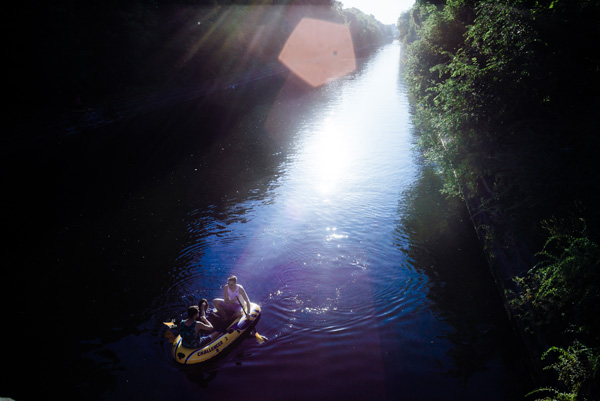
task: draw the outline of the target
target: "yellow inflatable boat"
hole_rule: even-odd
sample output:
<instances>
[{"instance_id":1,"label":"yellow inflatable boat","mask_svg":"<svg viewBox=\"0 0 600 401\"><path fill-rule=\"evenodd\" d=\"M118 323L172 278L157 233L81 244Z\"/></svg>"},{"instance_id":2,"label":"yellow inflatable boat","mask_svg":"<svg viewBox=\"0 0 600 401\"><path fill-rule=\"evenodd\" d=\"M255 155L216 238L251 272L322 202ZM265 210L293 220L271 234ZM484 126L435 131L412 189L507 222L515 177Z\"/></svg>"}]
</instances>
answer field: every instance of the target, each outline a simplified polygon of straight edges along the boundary
<instances>
[{"instance_id":1,"label":"yellow inflatable boat","mask_svg":"<svg viewBox=\"0 0 600 401\"><path fill-rule=\"evenodd\" d=\"M261 313L261 309L258 304L250 303L250 313L246 314L230 323L213 341L200 348L194 349L185 348L182 344L182 339L179 334L174 340L172 348L172 355L175 361L181 364L195 364L207 361L222 353L226 348L230 346L243 335L251 331L257 323Z\"/></svg>"}]
</instances>

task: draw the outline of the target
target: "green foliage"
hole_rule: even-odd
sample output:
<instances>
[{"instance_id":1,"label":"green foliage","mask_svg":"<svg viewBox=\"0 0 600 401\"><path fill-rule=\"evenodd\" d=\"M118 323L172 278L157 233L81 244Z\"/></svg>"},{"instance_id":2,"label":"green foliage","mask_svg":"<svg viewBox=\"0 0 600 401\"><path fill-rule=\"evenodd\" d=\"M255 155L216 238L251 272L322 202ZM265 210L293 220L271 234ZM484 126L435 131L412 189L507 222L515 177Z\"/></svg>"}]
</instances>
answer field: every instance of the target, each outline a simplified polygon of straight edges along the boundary
<instances>
[{"instance_id":1,"label":"green foliage","mask_svg":"<svg viewBox=\"0 0 600 401\"><path fill-rule=\"evenodd\" d=\"M398 34L398 38L403 44L411 43L416 40L416 31L413 24L411 24L411 13L408 11L404 11L399 17L396 24L399 32Z\"/></svg>"},{"instance_id":2,"label":"green foliage","mask_svg":"<svg viewBox=\"0 0 600 401\"><path fill-rule=\"evenodd\" d=\"M390 40L391 38L389 29L382 23L375 19L373 15L368 15L361 11L355 8L350 8L342 11L345 22L349 27L353 41L354 49L359 55Z\"/></svg>"},{"instance_id":3,"label":"green foliage","mask_svg":"<svg viewBox=\"0 0 600 401\"><path fill-rule=\"evenodd\" d=\"M504 224L519 233L539 234L535 228L537 222L551 214L561 211L576 198L592 204L597 198L588 187L596 185L589 162L594 157L589 150L599 143L592 115L598 103L592 83L599 64L598 53L590 48L595 38L600 39L599 25L592 19L600 17L600 6L591 2L577 3L560 1L496 0L454 0L445 2L445 6L419 1L410 12L402 14L398 21L400 38L406 45L404 69L410 93L416 104L430 112L416 114L415 120L425 116L436 115L434 124L421 123L433 129L421 131L426 135L440 136L447 147L432 147L426 154L445 153L434 157L443 175L449 177L455 172L460 183L471 190L464 192L477 197L483 184L495 191L487 202ZM599 213L591 212L587 218L597 223L600 219ZM441 141L426 139L421 143L433 145ZM582 61L576 68L573 59Z\"/></svg>"},{"instance_id":4,"label":"green foliage","mask_svg":"<svg viewBox=\"0 0 600 401\"><path fill-rule=\"evenodd\" d=\"M420 31L424 22L428 20L429 16L437 12L438 8L434 5L426 2L419 2L414 5L412 9L401 14L398 19L397 24L399 31L399 39L402 43L409 44L418 40L421 36L419 31Z\"/></svg>"},{"instance_id":5,"label":"green foliage","mask_svg":"<svg viewBox=\"0 0 600 401\"><path fill-rule=\"evenodd\" d=\"M544 369L558 372L558 379L567 390L550 387L537 390L533 393L544 393L550 395L539 400L581 400L588 396L598 396L597 377L600 364L599 336L600 326L597 318L600 314L600 247L588 238L585 222L581 219L551 219L543 223L550 236L539 255L543 260L524 276L515 279L520 289L519 294L513 294L512 305L524 321L528 322L531 330L541 330L556 341L566 342L568 338L575 338L574 342L566 349L554 346L544 353L543 359L547 359L551 354L557 354L558 358ZM588 347L582 343L593 344L595 348Z\"/></svg>"},{"instance_id":6,"label":"green foliage","mask_svg":"<svg viewBox=\"0 0 600 401\"><path fill-rule=\"evenodd\" d=\"M528 395L543 393L541 394L548 394L543 398L539 398L535 401L570 401L585 400L587 394L592 394L598 390L596 383L600 366L600 350L588 347L576 341L566 349L559 347L552 347L544 353L542 359L545 360L552 357L553 361L544 368L546 370L554 370L558 375L558 379L562 384L565 390L561 390L551 387L547 387L536 390Z\"/></svg>"},{"instance_id":7,"label":"green foliage","mask_svg":"<svg viewBox=\"0 0 600 401\"><path fill-rule=\"evenodd\" d=\"M600 63L599 53L591 48L600 40L600 3L596 1L532 0L452 0L431 2L419 0L410 11L401 15L397 24L405 50L403 68L411 97L415 103L414 122L425 157L434 162L445 181L444 191L451 195L471 196L490 219L485 234L496 245L506 233L516 234L516 239L539 249L546 240L538 222L542 221L548 238L537 256L541 261L526 274L516 279L520 289L513 297L512 305L532 330L541 330L554 341L564 345L574 340L596 347L600 344L600 251L598 244L600 221L595 160L599 139L594 115L600 105L594 84ZM561 358L550 366L557 371L568 390L547 388L548 400L580 399L599 390L587 384L597 371L597 352L580 344L566 350L555 348L546 355L558 353ZM573 202L582 204L581 218L566 218ZM593 360L590 376L577 369Z\"/></svg>"},{"instance_id":8,"label":"green foliage","mask_svg":"<svg viewBox=\"0 0 600 401\"><path fill-rule=\"evenodd\" d=\"M431 109L421 106L417 106L415 113L415 128L419 135L417 144L424 150L425 157L434 163L438 171L444 178L442 192L450 196L460 196L459 175L458 170L451 163L452 155L457 152L454 141L447 142L447 137L439 133L440 126L444 123L438 114L433 113Z\"/></svg>"},{"instance_id":9,"label":"green foliage","mask_svg":"<svg viewBox=\"0 0 600 401\"><path fill-rule=\"evenodd\" d=\"M446 193L459 194L458 183L470 183L479 170L476 166L476 160L471 157L473 148L477 146L477 137L473 135L472 126L477 117L472 109L478 105L471 101L474 94L464 76L473 70L469 62L458 65L456 56L460 54L471 13L465 12L463 2L456 1L442 9L430 4L421 4L413 8L408 27L399 26L402 31L416 30L418 39L409 44L407 50L408 55L404 66L411 96L415 99L420 107L415 119L420 128L421 144L429 157L437 163L442 174L448 178L445 188ZM402 40L409 41L411 36L405 36ZM421 121L425 118L431 122Z\"/></svg>"},{"instance_id":10,"label":"green foliage","mask_svg":"<svg viewBox=\"0 0 600 401\"><path fill-rule=\"evenodd\" d=\"M456 169L473 172L472 177L492 176L495 166L506 166L506 156L512 154L512 147L498 131L498 126L503 125L510 119L516 118L521 112L514 100L514 93L525 91L531 63L527 58L531 35L525 34L529 29L522 16L506 6L484 3L476 9L476 18L471 21L472 14L464 10L465 6L457 1L443 10L432 13L420 30L421 38L410 47L407 63L408 78L412 93L424 105L440 115L439 131L456 143L457 153L447 155L450 165ZM461 176L461 181L467 184L474 181Z\"/></svg>"},{"instance_id":11,"label":"green foliage","mask_svg":"<svg viewBox=\"0 0 600 401\"><path fill-rule=\"evenodd\" d=\"M524 276L516 279L523 291L514 303L535 326L561 332L571 332L596 344L600 344L600 325L597 318L600 314L600 247L588 238L584 221L580 219L560 220L551 219L543 223L550 236L539 255L543 260L539 263Z\"/></svg>"},{"instance_id":12,"label":"green foliage","mask_svg":"<svg viewBox=\"0 0 600 401\"><path fill-rule=\"evenodd\" d=\"M468 110L470 117L486 129L505 124L507 119L520 119L521 112L515 104L515 94L524 94L529 83L527 77L531 76L534 68L532 45L536 34L530 24L531 20L523 10L518 12L504 2L482 2L476 9L476 18L465 34L464 46L457 50L447 68L453 81L459 81L459 85L450 86L446 91L444 101L453 97L466 97L457 107L470 106ZM500 140L494 133L489 139ZM445 88L440 88L442 94Z\"/></svg>"}]
</instances>

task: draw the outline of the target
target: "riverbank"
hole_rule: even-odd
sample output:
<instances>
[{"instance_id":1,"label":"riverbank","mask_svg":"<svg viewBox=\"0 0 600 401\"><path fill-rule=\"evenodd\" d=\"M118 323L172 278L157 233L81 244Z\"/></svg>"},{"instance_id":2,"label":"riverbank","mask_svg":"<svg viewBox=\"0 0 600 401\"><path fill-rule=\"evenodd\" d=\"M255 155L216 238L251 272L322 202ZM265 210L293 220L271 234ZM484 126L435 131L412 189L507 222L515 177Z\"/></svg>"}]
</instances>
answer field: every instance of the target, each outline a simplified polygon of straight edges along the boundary
<instances>
[{"instance_id":1,"label":"riverbank","mask_svg":"<svg viewBox=\"0 0 600 401\"><path fill-rule=\"evenodd\" d=\"M530 3L508 0L492 7L489 1L421 2L399 18L398 25L406 51L404 66L409 89L416 105L414 116L421 148L444 177L446 194L464 197L507 311L526 348L533 374L548 393L560 393L571 398L595 396L600 392L593 380L600 369L598 325L600 286L598 242L600 237L600 214L597 207L599 190L595 163L598 138L594 111L599 107L596 92L591 84L599 62L597 53L589 51L600 35L594 23L600 13L597 3ZM565 60L577 60L576 65Z\"/></svg>"},{"instance_id":2,"label":"riverbank","mask_svg":"<svg viewBox=\"0 0 600 401\"><path fill-rule=\"evenodd\" d=\"M519 293L520 289L514 279L530 270L535 264L534 255L526 244L517 240L508 232L504 232L503 238L499 238L493 234L493 227L498 227L498 222L494 220L490 213L481 207L481 202L473 197L465 197L464 200L475 231L480 242L500 296L503 302L505 310L513 327L515 334L520 340L527 355L529 370L534 381L538 386L546 381L541 356L550 347L539 331L527 331L524 323L517 318L517 313L510 301L509 292Z\"/></svg>"}]
</instances>

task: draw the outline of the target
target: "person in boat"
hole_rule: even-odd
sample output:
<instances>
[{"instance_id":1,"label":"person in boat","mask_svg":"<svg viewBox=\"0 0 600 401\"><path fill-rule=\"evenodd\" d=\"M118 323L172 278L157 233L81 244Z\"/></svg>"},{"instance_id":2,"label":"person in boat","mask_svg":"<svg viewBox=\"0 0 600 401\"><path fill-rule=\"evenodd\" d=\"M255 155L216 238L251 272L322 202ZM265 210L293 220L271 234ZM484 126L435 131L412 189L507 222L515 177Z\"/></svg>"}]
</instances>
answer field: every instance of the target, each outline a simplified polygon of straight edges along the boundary
<instances>
[{"instance_id":1,"label":"person in boat","mask_svg":"<svg viewBox=\"0 0 600 401\"><path fill-rule=\"evenodd\" d=\"M200 317L206 317L206 313L209 308L209 304L207 299L203 298L199 301L198 305L200 312Z\"/></svg>"},{"instance_id":2,"label":"person in boat","mask_svg":"<svg viewBox=\"0 0 600 401\"><path fill-rule=\"evenodd\" d=\"M213 300L213 304L219 316L226 320L231 317L237 318L243 315L241 298L245 303L246 313L250 314L250 301L245 290L241 285L237 284L237 276L230 276L224 290L223 299L217 298Z\"/></svg>"},{"instance_id":3,"label":"person in boat","mask_svg":"<svg viewBox=\"0 0 600 401\"><path fill-rule=\"evenodd\" d=\"M211 333L217 329L211 325L213 324L208 320L206 315L208 310L209 310L209 304L207 299L203 298L198 302L198 307L200 311L200 315L199 317L200 321L213 328L207 330L203 328L201 332L207 333Z\"/></svg>"},{"instance_id":4,"label":"person in boat","mask_svg":"<svg viewBox=\"0 0 600 401\"><path fill-rule=\"evenodd\" d=\"M199 306L193 305L188 308L188 319L180 323L179 327L182 340L182 345L187 348L199 348L209 343L217 337L218 337L219 333L215 331L212 325L201 312ZM207 331L205 332L214 331L207 335L200 335L200 331ZM204 307L202 312L205 312Z\"/></svg>"}]
</instances>

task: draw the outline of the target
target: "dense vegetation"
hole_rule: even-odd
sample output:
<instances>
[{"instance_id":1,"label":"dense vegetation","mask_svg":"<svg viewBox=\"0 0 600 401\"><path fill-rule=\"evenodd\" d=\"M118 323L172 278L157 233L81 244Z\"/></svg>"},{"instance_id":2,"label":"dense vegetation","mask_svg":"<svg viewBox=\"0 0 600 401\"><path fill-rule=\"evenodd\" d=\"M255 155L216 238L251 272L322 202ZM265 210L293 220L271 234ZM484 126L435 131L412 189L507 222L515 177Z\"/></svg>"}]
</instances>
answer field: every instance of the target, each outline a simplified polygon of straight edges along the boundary
<instances>
[{"instance_id":1,"label":"dense vegetation","mask_svg":"<svg viewBox=\"0 0 600 401\"><path fill-rule=\"evenodd\" d=\"M600 1L530 0L419 0L411 10L398 18L400 38L406 46L405 73L415 105L415 122L420 134L420 142L428 157L435 162L445 179L447 193L462 196L488 218L485 226L478 227L489 249L514 247L516 243L537 251L534 266L517 277L512 305L530 330L541 333L556 346L544 354L549 368L557 371L559 383L535 394L555 399L582 399L600 397L598 383L599 358L600 272L598 189L595 155L600 142L595 117L600 102L597 89L600 58L595 48L600 38Z\"/></svg>"},{"instance_id":2,"label":"dense vegetation","mask_svg":"<svg viewBox=\"0 0 600 401\"><path fill-rule=\"evenodd\" d=\"M34 92L18 90L15 104L25 106L19 109L22 119L30 119L42 110L52 113L72 109L102 105L114 98L151 92L159 88L189 87L200 82L260 69L276 62L279 51L301 18L308 17L323 19L348 25L358 53L392 39L391 30L394 26L385 26L357 9L343 9L341 3L330 0L266 0L262 1L200 0L177 0L89 1L81 2L64 0L57 2L36 4L34 9L27 10L27 15L34 18L28 28L33 39L31 45L20 49L35 68L34 74L28 73L26 80L33 83Z\"/></svg>"}]
</instances>

